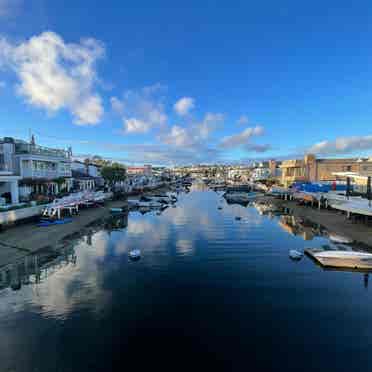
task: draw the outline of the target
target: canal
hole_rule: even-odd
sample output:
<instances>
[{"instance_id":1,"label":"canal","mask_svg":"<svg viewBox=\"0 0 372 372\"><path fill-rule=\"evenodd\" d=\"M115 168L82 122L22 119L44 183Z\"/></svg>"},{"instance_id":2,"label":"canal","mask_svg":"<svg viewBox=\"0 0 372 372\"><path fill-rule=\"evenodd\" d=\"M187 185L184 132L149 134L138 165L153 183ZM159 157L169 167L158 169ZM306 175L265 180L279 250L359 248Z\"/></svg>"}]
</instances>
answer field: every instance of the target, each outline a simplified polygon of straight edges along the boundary
<instances>
[{"instance_id":1,"label":"canal","mask_svg":"<svg viewBox=\"0 0 372 372\"><path fill-rule=\"evenodd\" d=\"M104 371L129 369L135 362L136 368L150 364L154 368L221 368L226 370L307 371L333 371L368 370L372 367L372 288L368 288L368 278L361 273L323 270L307 257L296 263L288 258L288 250L330 245L321 227L283 215L262 213L253 206L227 205L220 194L194 186L189 193L181 193L176 208L168 208L160 214L132 212L126 216L94 224L80 234L62 243L60 247L33 255L2 270L0 280L0 370L21 372L46 371ZM133 249L141 249L142 258L135 262L128 260L128 252Z\"/></svg>"}]
</instances>

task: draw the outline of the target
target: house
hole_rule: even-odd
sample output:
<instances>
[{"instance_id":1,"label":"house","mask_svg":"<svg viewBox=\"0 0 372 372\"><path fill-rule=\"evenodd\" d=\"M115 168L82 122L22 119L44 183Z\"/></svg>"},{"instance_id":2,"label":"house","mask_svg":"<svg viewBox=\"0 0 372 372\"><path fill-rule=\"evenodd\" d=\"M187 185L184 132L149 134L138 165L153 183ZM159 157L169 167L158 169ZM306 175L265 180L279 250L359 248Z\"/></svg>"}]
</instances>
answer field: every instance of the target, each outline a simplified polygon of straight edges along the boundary
<instances>
[{"instance_id":1,"label":"house","mask_svg":"<svg viewBox=\"0 0 372 372\"><path fill-rule=\"evenodd\" d=\"M0 140L0 206L7 203L18 204L19 202L19 181L21 177L13 173L13 159L12 154L13 144L5 140Z\"/></svg>"},{"instance_id":2,"label":"house","mask_svg":"<svg viewBox=\"0 0 372 372\"><path fill-rule=\"evenodd\" d=\"M12 195L15 195L13 199L16 199L16 181L18 182L19 188L19 197L25 199L29 199L31 194L55 195L62 190L68 191L72 186L71 171L71 150L66 150L43 147L36 144L34 138L29 142L8 137L0 139L0 151L2 155L0 160L4 171L9 173L2 178L14 176L10 183L13 190Z\"/></svg>"},{"instance_id":3,"label":"house","mask_svg":"<svg viewBox=\"0 0 372 372\"><path fill-rule=\"evenodd\" d=\"M104 180L101 174L101 166L88 162L82 162L78 160L74 160L71 164L72 174L74 185L74 187L83 190L93 189L96 187L100 187L104 186Z\"/></svg>"},{"instance_id":4,"label":"house","mask_svg":"<svg viewBox=\"0 0 372 372\"><path fill-rule=\"evenodd\" d=\"M152 176L152 166L150 165L143 165L145 166L141 166L135 167L133 166L127 167L127 174L130 175L141 175L148 176L148 177Z\"/></svg>"},{"instance_id":5,"label":"house","mask_svg":"<svg viewBox=\"0 0 372 372\"><path fill-rule=\"evenodd\" d=\"M308 154L302 159L287 160L282 162L280 167L282 171L281 182L286 188L295 182L316 182L337 181L335 180L345 181L347 177L336 176L336 173L340 174L340 172L352 172L366 176L372 176L372 159L351 158L323 159L317 159L313 154Z\"/></svg>"},{"instance_id":6,"label":"house","mask_svg":"<svg viewBox=\"0 0 372 372\"><path fill-rule=\"evenodd\" d=\"M84 172L81 172L76 170L72 170L73 186L74 189L77 190L85 191L90 190L94 190L96 186L95 178Z\"/></svg>"}]
</instances>

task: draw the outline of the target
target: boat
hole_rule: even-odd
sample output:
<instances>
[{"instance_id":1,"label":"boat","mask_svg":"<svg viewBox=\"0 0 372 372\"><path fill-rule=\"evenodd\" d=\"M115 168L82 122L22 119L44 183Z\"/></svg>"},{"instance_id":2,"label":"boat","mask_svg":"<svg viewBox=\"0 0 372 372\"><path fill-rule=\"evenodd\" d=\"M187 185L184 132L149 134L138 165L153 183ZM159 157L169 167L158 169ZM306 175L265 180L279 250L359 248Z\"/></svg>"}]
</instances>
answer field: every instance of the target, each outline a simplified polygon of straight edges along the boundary
<instances>
[{"instance_id":1,"label":"boat","mask_svg":"<svg viewBox=\"0 0 372 372\"><path fill-rule=\"evenodd\" d=\"M134 249L136 250L131 250L129 253L129 258L132 260L139 260L141 256L141 251L138 249Z\"/></svg>"},{"instance_id":2,"label":"boat","mask_svg":"<svg viewBox=\"0 0 372 372\"><path fill-rule=\"evenodd\" d=\"M258 193L254 192L234 192L228 191L230 192L226 192L223 196L228 202L233 203L249 203L249 201L254 200L258 195Z\"/></svg>"},{"instance_id":3,"label":"boat","mask_svg":"<svg viewBox=\"0 0 372 372\"><path fill-rule=\"evenodd\" d=\"M352 239L347 237L335 234L329 234L329 238L332 242L337 243L346 244L350 244L354 241Z\"/></svg>"},{"instance_id":4,"label":"boat","mask_svg":"<svg viewBox=\"0 0 372 372\"><path fill-rule=\"evenodd\" d=\"M70 223L74 220L71 218L62 218L64 219L52 220L41 220L40 223L37 224L38 227L47 227L55 225L61 225L69 223Z\"/></svg>"},{"instance_id":5,"label":"boat","mask_svg":"<svg viewBox=\"0 0 372 372\"><path fill-rule=\"evenodd\" d=\"M131 199L128 200L128 205L129 207L140 208L160 208L164 206L164 203L159 203L161 202L151 200L149 201L143 201Z\"/></svg>"},{"instance_id":6,"label":"boat","mask_svg":"<svg viewBox=\"0 0 372 372\"><path fill-rule=\"evenodd\" d=\"M121 213L123 212L123 208L110 208L110 212L114 214L117 213Z\"/></svg>"},{"instance_id":7,"label":"boat","mask_svg":"<svg viewBox=\"0 0 372 372\"><path fill-rule=\"evenodd\" d=\"M362 269L372 269L372 255L371 253L351 251L326 250L316 249L308 249L304 251L313 258L317 262L322 266L326 267L339 268Z\"/></svg>"},{"instance_id":8,"label":"boat","mask_svg":"<svg viewBox=\"0 0 372 372\"><path fill-rule=\"evenodd\" d=\"M303 256L303 253L296 250L290 250L289 253L289 257L293 260L301 260Z\"/></svg>"}]
</instances>

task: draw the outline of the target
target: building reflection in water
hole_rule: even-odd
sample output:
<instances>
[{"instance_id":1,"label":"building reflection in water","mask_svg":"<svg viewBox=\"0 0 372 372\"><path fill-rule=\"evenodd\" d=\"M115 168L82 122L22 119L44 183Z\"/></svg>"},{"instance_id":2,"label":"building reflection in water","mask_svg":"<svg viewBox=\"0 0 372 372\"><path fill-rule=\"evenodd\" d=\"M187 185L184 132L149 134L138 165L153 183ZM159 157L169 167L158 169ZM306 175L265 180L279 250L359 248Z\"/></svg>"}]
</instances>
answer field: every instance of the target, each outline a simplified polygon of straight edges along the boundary
<instances>
[{"instance_id":1,"label":"building reflection in water","mask_svg":"<svg viewBox=\"0 0 372 372\"><path fill-rule=\"evenodd\" d=\"M25 257L10 264L4 266L0 268L0 290L7 288L14 290L19 290L23 285L38 284L45 279L51 274L66 266L76 264L77 257L73 248L77 240L82 239L91 247L93 243L93 237L96 232L102 230L103 225L108 234L112 231L123 229L128 226L128 213L112 216L103 221L98 221L90 226L80 234L71 239L66 241L64 247L57 249L46 249L34 254Z\"/></svg>"},{"instance_id":2,"label":"building reflection in water","mask_svg":"<svg viewBox=\"0 0 372 372\"><path fill-rule=\"evenodd\" d=\"M5 266L0 269L0 290L7 288L15 290L21 289L22 285L37 284L54 272L65 266L72 264L76 264L76 256L73 247L69 246L57 251L51 250L44 250L39 253L30 255Z\"/></svg>"},{"instance_id":3,"label":"building reflection in water","mask_svg":"<svg viewBox=\"0 0 372 372\"><path fill-rule=\"evenodd\" d=\"M288 233L294 236L301 236L305 240L312 240L316 236L322 236L324 233L324 229L320 225L314 224L308 221L301 218L290 215L281 215L278 223L281 228Z\"/></svg>"}]
</instances>

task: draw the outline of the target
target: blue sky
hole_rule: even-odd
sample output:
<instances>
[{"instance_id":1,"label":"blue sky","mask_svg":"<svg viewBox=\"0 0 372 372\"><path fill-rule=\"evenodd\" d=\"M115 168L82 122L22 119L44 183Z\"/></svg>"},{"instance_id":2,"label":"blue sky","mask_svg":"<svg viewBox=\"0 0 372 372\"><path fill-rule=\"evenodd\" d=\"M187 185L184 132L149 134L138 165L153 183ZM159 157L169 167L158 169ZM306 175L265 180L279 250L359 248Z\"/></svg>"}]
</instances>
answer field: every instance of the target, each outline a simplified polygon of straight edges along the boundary
<instances>
[{"instance_id":1,"label":"blue sky","mask_svg":"<svg viewBox=\"0 0 372 372\"><path fill-rule=\"evenodd\" d=\"M96 154L130 163L179 164L205 162L229 162L260 158L285 157L311 151L323 156L368 156L372 149L371 119L372 115L372 91L370 87L372 75L372 7L368 1L314 1L306 3L295 1L192 1L182 4L171 1L90 1L0 0L0 135L27 138L30 128L40 144L62 147L71 145L76 155Z\"/></svg>"}]
</instances>

